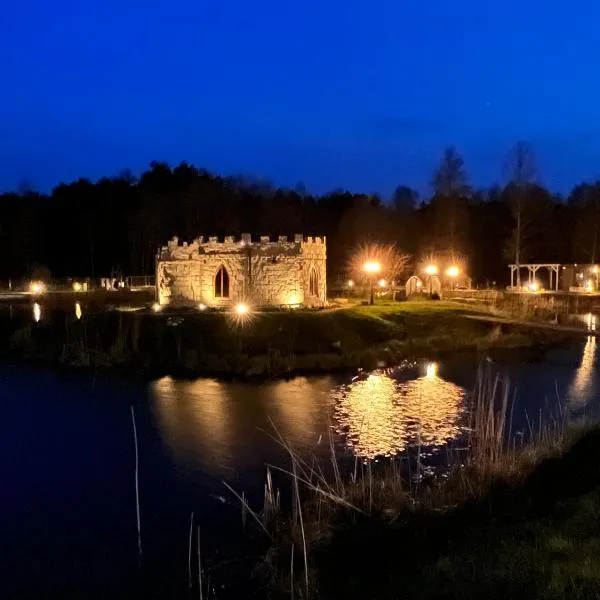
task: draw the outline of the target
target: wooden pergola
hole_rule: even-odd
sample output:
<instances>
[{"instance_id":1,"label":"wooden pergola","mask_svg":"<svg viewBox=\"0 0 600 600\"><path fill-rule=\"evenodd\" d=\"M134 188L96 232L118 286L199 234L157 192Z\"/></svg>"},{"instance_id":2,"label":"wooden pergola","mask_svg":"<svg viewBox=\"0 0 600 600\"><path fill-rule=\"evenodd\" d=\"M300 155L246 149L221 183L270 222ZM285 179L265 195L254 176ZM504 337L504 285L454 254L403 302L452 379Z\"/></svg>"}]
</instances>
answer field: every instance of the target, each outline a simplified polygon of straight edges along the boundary
<instances>
[{"instance_id":1,"label":"wooden pergola","mask_svg":"<svg viewBox=\"0 0 600 600\"><path fill-rule=\"evenodd\" d=\"M552 263L527 263L525 264L510 264L509 266L511 273L511 288L515 288L515 276L521 269L526 268L528 271L528 285L534 284L538 270L547 268L549 275L549 289L554 289L558 292L559 276L561 264Z\"/></svg>"}]
</instances>

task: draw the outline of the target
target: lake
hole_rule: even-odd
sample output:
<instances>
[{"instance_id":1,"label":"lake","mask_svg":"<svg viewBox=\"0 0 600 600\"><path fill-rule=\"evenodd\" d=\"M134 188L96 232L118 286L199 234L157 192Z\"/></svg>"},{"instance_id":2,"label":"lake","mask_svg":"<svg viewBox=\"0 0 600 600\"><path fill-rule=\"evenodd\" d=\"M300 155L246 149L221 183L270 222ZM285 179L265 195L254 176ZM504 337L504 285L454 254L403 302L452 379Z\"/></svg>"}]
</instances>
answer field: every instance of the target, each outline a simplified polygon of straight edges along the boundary
<instances>
[{"instance_id":1,"label":"lake","mask_svg":"<svg viewBox=\"0 0 600 600\"><path fill-rule=\"evenodd\" d=\"M432 465L443 454L446 443L459 438L468 421L465 399L481 367L474 358L463 356L439 362L407 363L396 369L354 375L315 377L260 383L226 383L208 379L184 381L166 377L150 383L61 373L43 369L0 366L0 397L2 405L0 424L0 566L4 598L43 598L119 597L137 585L137 547L134 478L134 450L130 405L135 409L139 445L141 521L145 571L152 581L151 598L187 590L187 559L190 512L202 529L203 551L212 565L244 551L239 503L224 486L225 481L259 507L268 463L286 468L289 461L276 436L281 436L305 458L315 457L328 468L331 444L342 463L405 456L419 442ZM511 383L517 397L512 428L517 436L560 408L569 410L574 420L598 420L600 381L595 337L589 336L531 362L522 354L500 362L484 361L482 369ZM280 474L274 478L285 494L286 478Z\"/></svg>"}]
</instances>

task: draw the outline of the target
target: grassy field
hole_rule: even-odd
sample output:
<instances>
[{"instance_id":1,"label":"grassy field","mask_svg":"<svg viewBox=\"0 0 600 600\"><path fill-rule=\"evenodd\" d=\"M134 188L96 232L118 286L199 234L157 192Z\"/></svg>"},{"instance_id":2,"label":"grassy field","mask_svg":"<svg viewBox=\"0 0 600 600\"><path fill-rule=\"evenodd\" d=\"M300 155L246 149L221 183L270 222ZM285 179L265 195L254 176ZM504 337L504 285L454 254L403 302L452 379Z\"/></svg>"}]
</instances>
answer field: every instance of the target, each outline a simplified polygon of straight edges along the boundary
<instances>
[{"instance_id":1,"label":"grassy field","mask_svg":"<svg viewBox=\"0 0 600 600\"><path fill-rule=\"evenodd\" d=\"M59 361L73 366L116 367L195 374L238 376L279 376L302 372L321 372L344 369L367 368L395 364L406 358L431 356L450 351L472 351L498 347L524 347L546 343L556 337L551 332L519 331L465 318L468 314L480 314L484 310L449 302L387 302L373 306L353 306L321 311L285 311L255 312L243 322L237 322L230 314L197 310L153 312L149 309L133 313L103 312L86 315L79 321L71 314L58 313L37 323L4 322L4 353L16 357Z\"/></svg>"}]
</instances>

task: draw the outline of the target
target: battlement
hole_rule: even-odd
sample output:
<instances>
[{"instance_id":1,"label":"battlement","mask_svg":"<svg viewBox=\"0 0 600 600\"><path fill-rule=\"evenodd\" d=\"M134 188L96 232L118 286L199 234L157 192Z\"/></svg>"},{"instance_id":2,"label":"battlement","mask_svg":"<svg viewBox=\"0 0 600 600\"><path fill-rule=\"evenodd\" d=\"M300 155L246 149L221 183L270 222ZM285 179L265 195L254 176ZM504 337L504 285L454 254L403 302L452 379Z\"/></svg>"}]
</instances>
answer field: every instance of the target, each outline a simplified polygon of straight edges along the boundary
<instances>
[{"instance_id":1,"label":"battlement","mask_svg":"<svg viewBox=\"0 0 600 600\"><path fill-rule=\"evenodd\" d=\"M288 236L280 235L275 239L268 235L262 235L253 241L250 233L242 233L239 237L231 235L220 238L217 236L212 236L206 237L201 235L196 238L190 243L184 241L180 243L179 237L175 236L169 240L166 247L170 248L183 247L188 247L195 244L199 245L218 244L226 245L231 244L272 244L272 245L284 243L305 243L326 244L326 237L303 236L303 234L295 234L292 241Z\"/></svg>"},{"instance_id":2,"label":"battlement","mask_svg":"<svg viewBox=\"0 0 600 600\"><path fill-rule=\"evenodd\" d=\"M326 238L322 237L304 236L300 234L295 234L292 239L284 235L280 235L276 238L266 235L259 236L253 240L251 234L244 233L239 236L227 236L220 238L216 236L199 236L189 243L185 241L181 242L177 236L168 241L167 245L162 247L159 252L159 259L179 259L192 258L192 254L199 255L210 253L232 253L239 252L244 248L255 248L261 252L274 253L288 253L292 252L301 253L307 251L325 252Z\"/></svg>"}]
</instances>

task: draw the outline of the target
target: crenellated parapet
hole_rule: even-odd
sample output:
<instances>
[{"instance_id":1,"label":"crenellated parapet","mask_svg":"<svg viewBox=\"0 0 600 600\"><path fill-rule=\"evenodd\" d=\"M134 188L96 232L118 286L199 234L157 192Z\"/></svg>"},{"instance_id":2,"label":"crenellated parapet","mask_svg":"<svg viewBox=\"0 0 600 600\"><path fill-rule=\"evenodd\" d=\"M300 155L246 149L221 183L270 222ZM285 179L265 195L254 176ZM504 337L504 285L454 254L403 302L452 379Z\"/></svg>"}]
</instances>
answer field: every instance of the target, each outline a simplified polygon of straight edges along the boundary
<instances>
[{"instance_id":1,"label":"crenellated parapet","mask_svg":"<svg viewBox=\"0 0 600 600\"><path fill-rule=\"evenodd\" d=\"M225 236L224 238L199 236L190 242L182 241L176 236L169 240L166 246L161 247L157 255L158 260L193 260L208 254L224 254L253 252L270 256L281 254L286 255L303 254L322 258L326 258L326 237L304 236L300 234L295 234L292 239L282 234L276 238L265 235L252 239L251 234L244 233L239 236Z\"/></svg>"}]
</instances>

